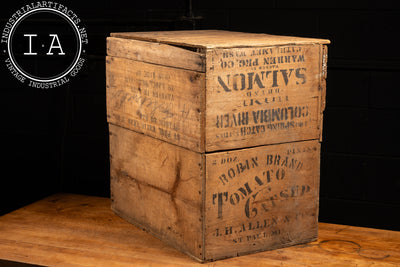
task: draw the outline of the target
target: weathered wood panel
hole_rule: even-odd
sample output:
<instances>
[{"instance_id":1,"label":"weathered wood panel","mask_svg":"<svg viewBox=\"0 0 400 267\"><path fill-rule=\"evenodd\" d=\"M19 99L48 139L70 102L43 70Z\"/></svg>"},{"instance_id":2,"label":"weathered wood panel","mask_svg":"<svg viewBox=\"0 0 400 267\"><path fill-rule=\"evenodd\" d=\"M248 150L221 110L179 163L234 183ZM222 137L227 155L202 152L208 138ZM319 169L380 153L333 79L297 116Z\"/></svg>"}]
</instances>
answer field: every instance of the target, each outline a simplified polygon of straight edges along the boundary
<instances>
[{"instance_id":1,"label":"weathered wood panel","mask_svg":"<svg viewBox=\"0 0 400 267\"><path fill-rule=\"evenodd\" d=\"M107 116L108 122L146 134L195 151L204 151L204 100L205 84L204 73L162 66L116 57L107 57Z\"/></svg>"},{"instance_id":2,"label":"weathered wood panel","mask_svg":"<svg viewBox=\"0 0 400 267\"><path fill-rule=\"evenodd\" d=\"M214 30L192 30L188 31L169 31L147 32L127 32L111 33L112 37L150 41L187 47L206 48L222 48L245 47L258 47L275 45L277 46L291 44L301 45L304 44L329 44L329 40L323 39L274 35L258 33L250 33Z\"/></svg>"},{"instance_id":3,"label":"weathered wood panel","mask_svg":"<svg viewBox=\"0 0 400 267\"><path fill-rule=\"evenodd\" d=\"M5 260L44 266L91 266L95 267L104 266L155 266L159 267L172 266L230 266L356 266L400 266L400 232L341 225L319 223L319 237L317 241L304 245L295 246L228 259L207 264L201 264L118 217L110 209L110 199L90 196L66 194L53 195L21 209L0 217L0 266Z\"/></svg>"},{"instance_id":4,"label":"weathered wood panel","mask_svg":"<svg viewBox=\"0 0 400 267\"><path fill-rule=\"evenodd\" d=\"M240 255L262 250L268 250L311 241L317 238L318 207L319 201L319 164L320 144L316 139L312 141L298 142L207 154L206 159L206 219L205 234L206 260L213 260Z\"/></svg>"},{"instance_id":5,"label":"weathered wood panel","mask_svg":"<svg viewBox=\"0 0 400 267\"><path fill-rule=\"evenodd\" d=\"M325 45L320 47L320 72L319 70L320 76L320 83L319 90L321 91L320 96L320 100L319 115L320 115L319 122L320 120L319 135L320 135L319 139L322 143L323 120L323 113L325 109L326 105L326 87L327 71L328 51L328 47Z\"/></svg>"},{"instance_id":6,"label":"weathered wood panel","mask_svg":"<svg viewBox=\"0 0 400 267\"><path fill-rule=\"evenodd\" d=\"M322 45L291 45L286 46L221 49L207 50L206 93L206 151L212 151L286 142L315 139L319 138L321 130L321 99L324 92L321 88L322 65Z\"/></svg>"},{"instance_id":7,"label":"weathered wood panel","mask_svg":"<svg viewBox=\"0 0 400 267\"><path fill-rule=\"evenodd\" d=\"M138 40L109 37L107 39L107 55L119 57L161 65L203 72L205 71L205 58L204 53L200 53L169 45L151 42L142 41Z\"/></svg>"},{"instance_id":8,"label":"weathered wood panel","mask_svg":"<svg viewBox=\"0 0 400 267\"><path fill-rule=\"evenodd\" d=\"M203 258L202 220L203 168L203 160L202 155L135 132L110 124L111 191L112 208L116 213L130 222L144 228L163 240L197 258Z\"/></svg>"}]
</instances>

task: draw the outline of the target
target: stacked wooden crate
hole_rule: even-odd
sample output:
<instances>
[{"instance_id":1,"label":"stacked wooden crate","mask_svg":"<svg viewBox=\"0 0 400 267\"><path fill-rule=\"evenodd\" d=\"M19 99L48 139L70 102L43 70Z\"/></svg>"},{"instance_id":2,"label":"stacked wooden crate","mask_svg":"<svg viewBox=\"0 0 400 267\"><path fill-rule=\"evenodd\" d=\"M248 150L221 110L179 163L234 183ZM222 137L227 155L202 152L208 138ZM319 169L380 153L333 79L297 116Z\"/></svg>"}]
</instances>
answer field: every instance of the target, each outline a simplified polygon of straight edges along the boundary
<instances>
[{"instance_id":1,"label":"stacked wooden crate","mask_svg":"<svg viewBox=\"0 0 400 267\"><path fill-rule=\"evenodd\" d=\"M327 48L328 40L210 30L200 31L145 32L113 33L107 40L107 116L110 134L111 190L112 208L117 214L200 261L209 261L316 240L318 218L320 146L326 86Z\"/></svg>"}]
</instances>

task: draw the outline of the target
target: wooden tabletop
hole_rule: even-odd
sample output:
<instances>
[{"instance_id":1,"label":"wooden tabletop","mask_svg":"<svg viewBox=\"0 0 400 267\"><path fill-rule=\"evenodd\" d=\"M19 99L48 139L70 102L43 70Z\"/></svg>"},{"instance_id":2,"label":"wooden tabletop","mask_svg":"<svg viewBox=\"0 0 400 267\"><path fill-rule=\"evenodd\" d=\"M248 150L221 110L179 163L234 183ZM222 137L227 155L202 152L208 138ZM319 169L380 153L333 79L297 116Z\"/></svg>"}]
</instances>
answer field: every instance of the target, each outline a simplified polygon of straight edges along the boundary
<instances>
[{"instance_id":1,"label":"wooden tabletop","mask_svg":"<svg viewBox=\"0 0 400 267\"><path fill-rule=\"evenodd\" d=\"M57 194L0 217L0 266L5 262L15 262L51 266L279 266L368 266L372 265L381 266L400 266L400 232L322 223L319 224L319 237L318 241L306 244L203 264L198 263L189 257L118 217L110 209L110 200L106 198L67 194Z\"/></svg>"}]
</instances>

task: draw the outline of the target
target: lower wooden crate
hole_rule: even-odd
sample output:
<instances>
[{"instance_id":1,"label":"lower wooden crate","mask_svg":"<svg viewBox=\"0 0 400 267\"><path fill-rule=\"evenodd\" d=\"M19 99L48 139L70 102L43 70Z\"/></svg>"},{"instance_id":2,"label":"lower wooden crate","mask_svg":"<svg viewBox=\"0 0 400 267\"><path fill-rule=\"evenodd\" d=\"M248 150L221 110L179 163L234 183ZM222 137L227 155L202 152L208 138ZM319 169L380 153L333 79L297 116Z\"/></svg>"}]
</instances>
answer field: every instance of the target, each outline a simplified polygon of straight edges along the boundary
<instances>
[{"instance_id":1,"label":"lower wooden crate","mask_svg":"<svg viewBox=\"0 0 400 267\"><path fill-rule=\"evenodd\" d=\"M160 239L200 261L210 261L309 242L317 239L318 222L320 142L313 140L210 153L199 153L117 126L110 124L111 198L113 211L121 217L153 234Z\"/></svg>"}]
</instances>

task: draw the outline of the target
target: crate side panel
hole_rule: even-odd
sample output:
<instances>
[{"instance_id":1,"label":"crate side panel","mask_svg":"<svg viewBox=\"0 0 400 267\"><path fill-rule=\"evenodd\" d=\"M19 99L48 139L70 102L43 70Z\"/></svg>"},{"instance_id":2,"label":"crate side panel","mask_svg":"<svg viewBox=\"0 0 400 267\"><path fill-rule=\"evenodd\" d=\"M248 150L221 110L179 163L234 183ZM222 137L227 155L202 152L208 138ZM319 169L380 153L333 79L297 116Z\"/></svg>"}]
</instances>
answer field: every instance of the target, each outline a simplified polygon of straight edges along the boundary
<instances>
[{"instance_id":1,"label":"crate side panel","mask_svg":"<svg viewBox=\"0 0 400 267\"><path fill-rule=\"evenodd\" d=\"M320 106L321 92L320 88L321 76L320 45L314 45L300 45L248 48L219 49L207 50L206 95L206 151L214 151L278 143L316 139L320 136Z\"/></svg>"},{"instance_id":2,"label":"crate side panel","mask_svg":"<svg viewBox=\"0 0 400 267\"><path fill-rule=\"evenodd\" d=\"M206 154L206 223L205 228L206 260L215 260L264 250L268 250L308 242L317 238L319 194L319 179L320 145L317 140L266 146L225 152Z\"/></svg>"},{"instance_id":3,"label":"crate side panel","mask_svg":"<svg viewBox=\"0 0 400 267\"><path fill-rule=\"evenodd\" d=\"M138 40L109 37L107 39L107 55L126 58L161 65L203 72L205 71L205 58L204 54L173 46L159 43L142 41Z\"/></svg>"},{"instance_id":4,"label":"crate side panel","mask_svg":"<svg viewBox=\"0 0 400 267\"><path fill-rule=\"evenodd\" d=\"M119 215L130 222L142 227L167 243L199 259L203 258L202 219L202 165L201 154L190 151L121 127L110 124L111 193L112 209Z\"/></svg>"},{"instance_id":5,"label":"crate side panel","mask_svg":"<svg viewBox=\"0 0 400 267\"><path fill-rule=\"evenodd\" d=\"M151 64L117 57L107 57L107 116L108 122L149 135L156 138L196 151L204 150L203 134L201 125L203 120L202 102L204 97L205 77L204 73Z\"/></svg>"}]
</instances>

